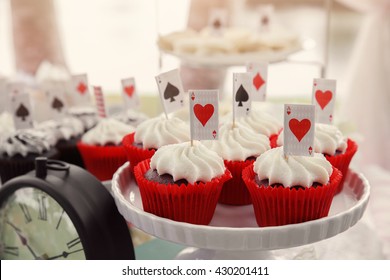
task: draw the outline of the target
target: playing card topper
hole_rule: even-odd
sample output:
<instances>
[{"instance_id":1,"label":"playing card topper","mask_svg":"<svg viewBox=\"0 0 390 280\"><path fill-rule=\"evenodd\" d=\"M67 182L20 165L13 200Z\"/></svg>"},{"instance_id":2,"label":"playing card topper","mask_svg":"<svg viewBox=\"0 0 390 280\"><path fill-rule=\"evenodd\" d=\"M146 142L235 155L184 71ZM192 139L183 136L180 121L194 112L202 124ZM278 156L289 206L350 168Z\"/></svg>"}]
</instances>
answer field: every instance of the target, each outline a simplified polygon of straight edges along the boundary
<instances>
[{"instance_id":1,"label":"playing card topper","mask_svg":"<svg viewBox=\"0 0 390 280\"><path fill-rule=\"evenodd\" d=\"M77 104L79 106L88 105L86 106L91 105L91 96L90 96L88 80L87 74L82 74L78 75L72 75L72 89L70 93L73 104Z\"/></svg>"},{"instance_id":2,"label":"playing card topper","mask_svg":"<svg viewBox=\"0 0 390 280\"><path fill-rule=\"evenodd\" d=\"M284 144L283 146L285 155L313 156L314 152L314 142L315 120L315 105L301 105L285 104L284 109Z\"/></svg>"},{"instance_id":3,"label":"playing card topper","mask_svg":"<svg viewBox=\"0 0 390 280\"><path fill-rule=\"evenodd\" d=\"M268 68L268 63L264 62L265 63L248 63L247 66L247 72L251 73L252 93L251 97L252 101L265 101L266 99L267 84Z\"/></svg>"},{"instance_id":4,"label":"playing card topper","mask_svg":"<svg viewBox=\"0 0 390 280\"><path fill-rule=\"evenodd\" d=\"M326 79L314 79L313 84L312 100L312 104L314 104L316 108L316 122L330 124L333 122L333 118L335 101L336 89L336 80Z\"/></svg>"},{"instance_id":5,"label":"playing card topper","mask_svg":"<svg viewBox=\"0 0 390 280\"><path fill-rule=\"evenodd\" d=\"M252 97L251 90L252 86L251 81L251 73L233 73L233 122L242 117L248 115L251 109L251 103Z\"/></svg>"},{"instance_id":6,"label":"playing card topper","mask_svg":"<svg viewBox=\"0 0 390 280\"><path fill-rule=\"evenodd\" d=\"M189 90L190 116L190 120L191 140L217 140L219 132L218 131L219 120L218 119L218 99L219 91L217 90Z\"/></svg>"},{"instance_id":7,"label":"playing card topper","mask_svg":"<svg viewBox=\"0 0 390 280\"><path fill-rule=\"evenodd\" d=\"M55 119L60 119L65 117L67 109L66 90L63 83L59 82L46 82L42 84L42 88L45 92L47 100L48 110L48 112L50 116L50 118Z\"/></svg>"},{"instance_id":8,"label":"playing card topper","mask_svg":"<svg viewBox=\"0 0 390 280\"><path fill-rule=\"evenodd\" d=\"M106 109L104 97L102 89L100 86L93 86L93 88L95 99L98 116L101 118L106 118L108 114Z\"/></svg>"},{"instance_id":9,"label":"playing card topper","mask_svg":"<svg viewBox=\"0 0 390 280\"><path fill-rule=\"evenodd\" d=\"M264 4L266 5L260 5L258 9L259 17L258 25L259 27L259 31L261 32L265 32L270 31L270 27L273 25L275 14L275 9L273 5L269 4Z\"/></svg>"},{"instance_id":10,"label":"playing card topper","mask_svg":"<svg viewBox=\"0 0 390 280\"><path fill-rule=\"evenodd\" d=\"M163 73L155 77L158 87L161 99L166 117L170 113L176 111L184 106L184 92L178 68L170 71Z\"/></svg>"},{"instance_id":11,"label":"playing card topper","mask_svg":"<svg viewBox=\"0 0 390 280\"><path fill-rule=\"evenodd\" d=\"M131 78L122 79L121 81L122 87L122 95L126 109L134 109L138 107L139 107L139 98L136 87L135 80L132 76Z\"/></svg>"},{"instance_id":12,"label":"playing card topper","mask_svg":"<svg viewBox=\"0 0 390 280\"><path fill-rule=\"evenodd\" d=\"M33 116L30 95L25 93L21 93L21 94L10 95L11 106L15 129L22 129L33 128Z\"/></svg>"},{"instance_id":13,"label":"playing card topper","mask_svg":"<svg viewBox=\"0 0 390 280\"><path fill-rule=\"evenodd\" d=\"M222 35L222 32L227 26L228 13L226 9L218 8L214 9L210 9L209 16L208 25L210 28L213 35L217 35L218 36Z\"/></svg>"}]
</instances>

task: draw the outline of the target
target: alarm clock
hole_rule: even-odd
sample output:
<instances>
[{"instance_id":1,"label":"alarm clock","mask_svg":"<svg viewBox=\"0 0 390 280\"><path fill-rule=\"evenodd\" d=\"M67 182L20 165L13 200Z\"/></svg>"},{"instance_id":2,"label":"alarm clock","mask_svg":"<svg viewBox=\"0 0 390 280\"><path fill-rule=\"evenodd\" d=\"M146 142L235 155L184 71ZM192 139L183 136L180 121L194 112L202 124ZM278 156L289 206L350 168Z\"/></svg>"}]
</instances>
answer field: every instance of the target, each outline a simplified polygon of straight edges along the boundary
<instances>
[{"instance_id":1,"label":"alarm clock","mask_svg":"<svg viewBox=\"0 0 390 280\"><path fill-rule=\"evenodd\" d=\"M130 232L124 219L119 213L112 197L102 184L92 175L80 167L60 161L39 157L36 160L36 169L25 175L9 180L0 190L0 259L107 259L135 259L134 250Z\"/></svg>"}]
</instances>

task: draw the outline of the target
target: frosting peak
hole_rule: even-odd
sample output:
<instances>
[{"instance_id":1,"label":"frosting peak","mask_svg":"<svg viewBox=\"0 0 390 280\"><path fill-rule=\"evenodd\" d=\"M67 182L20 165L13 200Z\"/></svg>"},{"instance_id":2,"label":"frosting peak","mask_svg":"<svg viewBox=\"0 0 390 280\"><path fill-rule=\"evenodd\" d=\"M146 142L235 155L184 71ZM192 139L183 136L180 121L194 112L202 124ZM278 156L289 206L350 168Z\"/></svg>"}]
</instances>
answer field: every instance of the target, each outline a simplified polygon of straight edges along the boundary
<instances>
[{"instance_id":1,"label":"frosting peak","mask_svg":"<svg viewBox=\"0 0 390 280\"><path fill-rule=\"evenodd\" d=\"M285 157L283 151L283 147L277 147L279 148L272 149L264 153L258 157L254 164L254 171L258 176L259 180L269 179L269 185L276 183L282 184L283 186L288 187L299 185L306 187L311 187L315 181L321 184L327 184L332 173L332 166L321 153L314 153L314 157L298 156L291 156Z\"/></svg>"},{"instance_id":2,"label":"frosting peak","mask_svg":"<svg viewBox=\"0 0 390 280\"><path fill-rule=\"evenodd\" d=\"M282 123L276 118L269 114L265 112L258 110L251 110L248 116L244 117L240 119L240 123L245 126L252 129L253 130L258 133L264 134L268 137L272 136L270 135L278 134L283 127Z\"/></svg>"},{"instance_id":3,"label":"frosting peak","mask_svg":"<svg viewBox=\"0 0 390 280\"><path fill-rule=\"evenodd\" d=\"M270 142L268 138L264 135L257 133L250 129L238 123L233 128L232 123L226 123L220 127L218 140L214 140L202 141L203 144L211 149L221 156L225 160L240 161L244 161L250 157L256 157L270 149Z\"/></svg>"},{"instance_id":4,"label":"frosting peak","mask_svg":"<svg viewBox=\"0 0 390 280\"><path fill-rule=\"evenodd\" d=\"M150 166L152 170L157 170L158 175L168 174L172 176L174 181L185 179L191 184L200 181L207 182L217 177L222 176L225 172L224 160L214 152L210 150L198 141L193 141L193 146L188 142L163 146L157 150L155 154L152 156Z\"/></svg>"},{"instance_id":5,"label":"frosting peak","mask_svg":"<svg viewBox=\"0 0 390 280\"><path fill-rule=\"evenodd\" d=\"M152 148L157 149L165 145L174 144L184 142L190 140L190 135L189 126L183 121L175 117L167 119L164 117L157 117L145 121L139 125L136 129L135 134L135 143L142 143L144 149L148 149Z\"/></svg>"},{"instance_id":6,"label":"frosting peak","mask_svg":"<svg viewBox=\"0 0 390 280\"><path fill-rule=\"evenodd\" d=\"M130 133L134 132L134 128L119 121L111 118L105 118L100 121L96 126L83 135L82 139L81 139L83 143L90 145L99 145L103 146L109 144L120 145L121 142L124 136Z\"/></svg>"}]
</instances>

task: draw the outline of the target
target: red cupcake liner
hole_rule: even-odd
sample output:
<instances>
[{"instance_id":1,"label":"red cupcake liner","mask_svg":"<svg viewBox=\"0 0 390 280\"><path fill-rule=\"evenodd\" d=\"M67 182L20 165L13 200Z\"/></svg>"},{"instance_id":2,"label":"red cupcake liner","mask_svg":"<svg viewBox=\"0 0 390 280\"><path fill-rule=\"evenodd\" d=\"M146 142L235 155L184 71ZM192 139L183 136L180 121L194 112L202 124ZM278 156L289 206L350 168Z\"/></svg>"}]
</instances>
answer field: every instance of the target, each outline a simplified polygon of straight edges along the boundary
<instances>
[{"instance_id":1,"label":"red cupcake liner","mask_svg":"<svg viewBox=\"0 0 390 280\"><path fill-rule=\"evenodd\" d=\"M125 150L126 155L130 163L130 170L133 171L134 167L140 162L144 160L149 159L154 155L155 151L154 149L143 149L133 145L134 143L134 137L135 133L132 133L125 136L122 141L123 146Z\"/></svg>"},{"instance_id":2,"label":"red cupcake liner","mask_svg":"<svg viewBox=\"0 0 390 280\"><path fill-rule=\"evenodd\" d=\"M77 146L83 159L83 161L87 170L101 181L111 180L113 175L119 167L123 165L127 160L127 158L123 146L100 146L88 145L78 141Z\"/></svg>"},{"instance_id":3,"label":"red cupcake liner","mask_svg":"<svg viewBox=\"0 0 390 280\"><path fill-rule=\"evenodd\" d=\"M224 160L225 166L231 173L233 177L229 180L224 183L218 202L223 204L236 205L247 205L252 203L251 199L250 194L246 186L244 181L242 179L242 173L243 169L254 162L254 160L238 161L232 161Z\"/></svg>"},{"instance_id":4,"label":"red cupcake liner","mask_svg":"<svg viewBox=\"0 0 390 280\"><path fill-rule=\"evenodd\" d=\"M342 178L342 173L334 167L328 184L322 187L301 189L297 190L283 187L276 188L260 186L255 182L255 174L252 164L244 169L243 174L243 178L251 195L253 205L257 224L261 227L274 226L279 226L289 224L299 223L317 219L327 216L336 190Z\"/></svg>"},{"instance_id":5,"label":"red cupcake liner","mask_svg":"<svg viewBox=\"0 0 390 280\"><path fill-rule=\"evenodd\" d=\"M134 169L134 175L140 190L144 211L154 214L161 217L181 222L185 222L195 224L205 225L209 224L214 214L223 183L231 178L230 171L226 169L225 174L206 183L184 184L179 185L175 184L161 184L147 179L143 176L150 168L150 158L139 163Z\"/></svg>"},{"instance_id":6,"label":"red cupcake liner","mask_svg":"<svg viewBox=\"0 0 390 280\"><path fill-rule=\"evenodd\" d=\"M336 191L336 194L342 191L344 183L345 178L347 174L349 167L351 161L358 148L357 143L350 139L348 139L347 142L347 148L345 152L345 153L333 156L325 156L328 161L336 168L341 171L343 177Z\"/></svg>"}]
</instances>

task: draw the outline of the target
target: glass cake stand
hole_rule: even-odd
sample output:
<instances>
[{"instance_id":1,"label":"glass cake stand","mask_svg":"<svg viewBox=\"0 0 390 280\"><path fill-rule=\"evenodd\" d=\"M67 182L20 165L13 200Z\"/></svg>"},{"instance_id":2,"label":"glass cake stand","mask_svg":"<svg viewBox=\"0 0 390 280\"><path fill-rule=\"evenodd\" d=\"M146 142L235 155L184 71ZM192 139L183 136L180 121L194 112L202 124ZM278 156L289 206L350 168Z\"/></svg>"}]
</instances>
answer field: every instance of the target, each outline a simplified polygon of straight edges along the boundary
<instances>
[{"instance_id":1,"label":"glass cake stand","mask_svg":"<svg viewBox=\"0 0 390 280\"><path fill-rule=\"evenodd\" d=\"M112 193L119 211L128 222L145 232L158 238L185 245L190 247L183 250L176 258L181 259L273 259L272 250L295 247L312 243L332 237L345 231L356 224L361 218L369 201L370 187L368 182L363 175L352 170L348 173L343 190L335 196L328 217L302 223L271 227L257 227L252 205L244 206L231 206L218 204L213 219L209 225L197 225L166 219L144 211L142 205L139 189L130 172L129 163L125 163L114 175L112 182Z\"/></svg>"}]
</instances>

